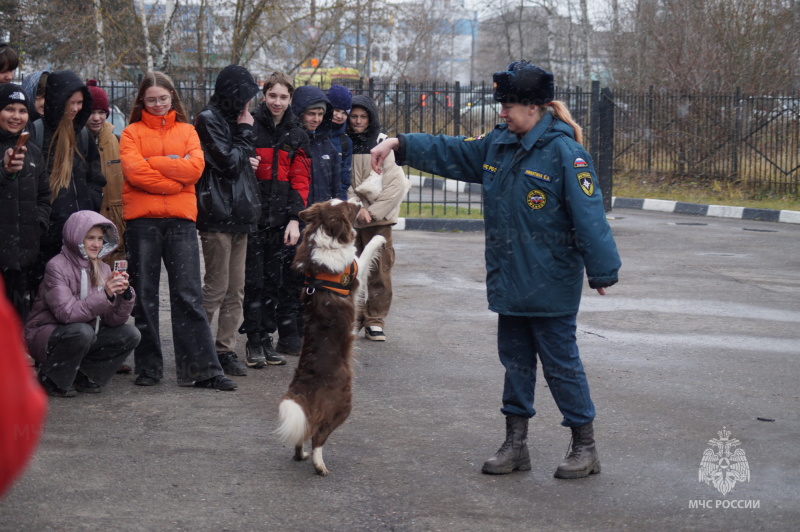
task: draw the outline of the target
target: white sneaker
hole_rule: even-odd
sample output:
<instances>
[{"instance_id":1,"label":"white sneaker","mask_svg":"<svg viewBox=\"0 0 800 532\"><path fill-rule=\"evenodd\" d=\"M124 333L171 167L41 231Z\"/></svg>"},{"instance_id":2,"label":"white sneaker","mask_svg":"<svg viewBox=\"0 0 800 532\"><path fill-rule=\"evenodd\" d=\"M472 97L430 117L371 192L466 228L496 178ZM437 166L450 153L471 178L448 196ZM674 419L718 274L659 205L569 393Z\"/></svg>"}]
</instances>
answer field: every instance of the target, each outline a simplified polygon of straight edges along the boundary
<instances>
[{"instance_id":1,"label":"white sneaker","mask_svg":"<svg viewBox=\"0 0 800 532\"><path fill-rule=\"evenodd\" d=\"M369 326L365 328L365 338L374 341L385 341L386 337L382 327L378 326Z\"/></svg>"}]
</instances>

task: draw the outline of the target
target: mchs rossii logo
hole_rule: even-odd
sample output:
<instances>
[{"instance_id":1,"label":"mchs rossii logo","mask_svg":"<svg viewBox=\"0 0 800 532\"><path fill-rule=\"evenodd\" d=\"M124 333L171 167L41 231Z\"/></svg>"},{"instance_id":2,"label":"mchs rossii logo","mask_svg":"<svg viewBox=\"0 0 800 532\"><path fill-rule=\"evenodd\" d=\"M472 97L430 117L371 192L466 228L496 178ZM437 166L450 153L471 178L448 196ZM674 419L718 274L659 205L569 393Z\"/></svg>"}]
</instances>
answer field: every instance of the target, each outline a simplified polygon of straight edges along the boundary
<instances>
[{"instance_id":1,"label":"mchs rossii logo","mask_svg":"<svg viewBox=\"0 0 800 532\"><path fill-rule=\"evenodd\" d=\"M708 441L709 448L705 450L701 459L698 475L699 481L708 485L712 485L724 496L731 492L738 483L750 481L750 468L744 451L739 440L731 437L731 432L724 426L722 431L717 432L719 438L714 438ZM722 499L720 500L698 500L690 501L689 508L760 508L760 500L734 500Z\"/></svg>"}]
</instances>

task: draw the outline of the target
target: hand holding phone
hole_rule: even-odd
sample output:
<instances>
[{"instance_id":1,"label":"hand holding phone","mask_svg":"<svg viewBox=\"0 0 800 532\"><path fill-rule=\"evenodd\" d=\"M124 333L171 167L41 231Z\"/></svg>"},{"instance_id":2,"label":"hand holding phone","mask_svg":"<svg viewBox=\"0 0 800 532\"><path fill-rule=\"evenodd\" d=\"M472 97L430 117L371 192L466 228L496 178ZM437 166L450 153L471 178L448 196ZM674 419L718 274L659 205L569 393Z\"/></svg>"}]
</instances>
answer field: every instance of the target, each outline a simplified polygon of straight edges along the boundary
<instances>
[{"instance_id":1,"label":"hand holding phone","mask_svg":"<svg viewBox=\"0 0 800 532\"><path fill-rule=\"evenodd\" d=\"M115 276L116 276L127 270L128 262L127 260L115 260L113 266L113 271Z\"/></svg>"}]
</instances>

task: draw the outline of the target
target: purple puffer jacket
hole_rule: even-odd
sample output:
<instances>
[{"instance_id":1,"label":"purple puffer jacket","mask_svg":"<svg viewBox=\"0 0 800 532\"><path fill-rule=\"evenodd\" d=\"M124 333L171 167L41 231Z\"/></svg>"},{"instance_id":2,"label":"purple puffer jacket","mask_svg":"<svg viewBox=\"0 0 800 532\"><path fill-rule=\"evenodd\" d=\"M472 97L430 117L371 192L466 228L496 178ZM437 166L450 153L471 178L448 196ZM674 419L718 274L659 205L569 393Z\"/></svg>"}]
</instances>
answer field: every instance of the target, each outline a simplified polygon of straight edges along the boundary
<instances>
[{"instance_id":1,"label":"purple puffer jacket","mask_svg":"<svg viewBox=\"0 0 800 532\"><path fill-rule=\"evenodd\" d=\"M64 225L62 251L48 262L43 280L25 327L25 335L32 358L41 362L45 360L48 341L54 330L64 324L85 323L95 326L99 321L108 326L118 326L127 323L134 305L135 296L128 300L118 295L112 302L107 297L103 287L91 286L91 273L89 260L83 249L83 240L91 228L98 225L103 226L105 242L98 258L106 256L119 246L118 231L111 221L94 211L83 210L72 214ZM99 260L102 278L107 278L111 273L111 267Z\"/></svg>"}]
</instances>

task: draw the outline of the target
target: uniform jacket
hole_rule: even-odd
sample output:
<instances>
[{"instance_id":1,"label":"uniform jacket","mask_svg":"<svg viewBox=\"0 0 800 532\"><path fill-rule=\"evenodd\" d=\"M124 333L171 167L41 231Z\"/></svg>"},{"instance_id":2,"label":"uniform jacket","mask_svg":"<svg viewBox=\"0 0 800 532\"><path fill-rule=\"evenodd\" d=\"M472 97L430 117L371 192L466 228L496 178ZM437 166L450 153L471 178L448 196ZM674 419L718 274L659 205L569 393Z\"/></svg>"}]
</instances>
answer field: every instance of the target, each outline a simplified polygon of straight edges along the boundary
<instances>
[{"instance_id":1,"label":"uniform jacket","mask_svg":"<svg viewBox=\"0 0 800 532\"><path fill-rule=\"evenodd\" d=\"M372 176L382 182L379 191L372 187L368 189L361 186L372 173L370 150L387 136L380 134L380 125L377 110L373 100L363 95L355 95L353 99L353 106L364 108L369 116L369 125L363 133L348 132L353 144L351 183L348 192L348 197L358 197L370 214L372 221L366 225L360 219L355 222L355 228L383 225L392 225L396 223L400 207L410 185L401 167L396 164L393 151L384 161L381 174Z\"/></svg>"},{"instance_id":2,"label":"uniform jacket","mask_svg":"<svg viewBox=\"0 0 800 532\"><path fill-rule=\"evenodd\" d=\"M417 134L403 135L398 158L417 169L469 182L482 183L485 208L487 291L490 309L501 314L528 316L562 316L578 313L585 269L591 288L607 287L617 282L620 259L602 204L602 198L590 157L574 139L572 128L548 113L521 139L501 124L483 138L473 139Z\"/></svg>"},{"instance_id":3,"label":"uniform jacket","mask_svg":"<svg viewBox=\"0 0 800 532\"><path fill-rule=\"evenodd\" d=\"M298 117L311 104L322 102L326 104L326 111L322 123L314 132L307 131L310 143L309 154L312 165L310 194L307 202L307 206L332 199L341 197L341 158L338 152L330 140L332 121L333 108L322 90L313 86L301 86L295 91L292 101L292 110Z\"/></svg>"},{"instance_id":4,"label":"uniform jacket","mask_svg":"<svg viewBox=\"0 0 800 532\"><path fill-rule=\"evenodd\" d=\"M103 286L92 286L90 263L83 249L83 240L90 229L96 225L104 226L104 237L106 241L99 255L100 259L113 251L119 242L118 232L112 222L94 211L79 211L71 216L64 227L62 248L60 253L51 259L46 266L45 275L25 327L25 334L32 357L40 362L45 360L48 341L54 330L63 324L86 323L97 327L98 321L113 328L128 322L135 300L135 294L128 300L121 296L115 296L112 301L107 297ZM104 262L98 261L103 279L111 275L111 268Z\"/></svg>"},{"instance_id":5,"label":"uniform jacket","mask_svg":"<svg viewBox=\"0 0 800 532\"><path fill-rule=\"evenodd\" d=\"M195 117L195 125L205 156L205 167L201 178L196 187L198 207L197 228L202 231L233 233L248 233L255 230L260 213L260 201L250 157L255 157L253 126L237 122L238 117L245 104L258 93L258 87L249 73L242 66L230 65L221 72L216 81L215 92L206 108Z\"/></svg>"},{"instance_id":6,"label":"uniform jacket","mask_svg":"<svg viewBox=\"0 0 800 532\"><path fill-rule=\"evenodd\" d=\"M119 140L114 134L114 125L107 121L103 125L98 135L94 137L99 151L102 170L107 182L103 190L103 198L100 213L115 224L120 234L120 244L117 249L106 258L106 263L115 260L125 259L124 238L125 222L123 216L122 196L123 178L120 156Z\"/></svg>"},{"instance_id":7,"label":"uniform jacket","mask_svg":"<svg viewBox=\"0 0 800 532\"><path fill-rule=\"evenodd\" d=\"M60 190L52 203L51 222L45 241L50 247L57 246L60 241L64 224L71 214L80 210L93 210L97 212L101 209L103 190L106 180L101 171L100 157L95 143L89 141L90 137L88 131L82 133L92 111L92 99L88 88L73 71L57 71L51 73L47 80L45 106L42 118L43 123L42 154L47 164L48 174L52 169L55 151L50 149L53 134L64 113L67 100L77 91L81 91L84 97L83 105L73 120L77 145L83 156L74 155L73 160L73 169L70 185L65 189Z\"/></svg>"},{"instance_id":8,"label":"uniform jacket","mask_svg":"<svg viewBox=\"0 0 800 532\"><path fill-rule=\"evenodd\" d=\"M35 262L39 249L40 238L48 229L51 209L48 177L40 149L33 143L29 141L23 165L23 169L14 176L7 174L0 163L0 268L21 271ZM0 130L0 153L4 153L14 145L19 135Z\"/></svg>"},{"instance_id":9,"label":"uniform jacket","mask_svg":"<svg viewBox=\"0 0 800 532\"><path fill-rule=\"evenodd\" d=\"M142 110L142 119L127 126L121 135L120 152L124 177L123 190L123 210L125 221L140 218L174 218L187 219L195 222L197 218L197 204L195 186L205 167L204 156L197 133L191 124L176 121L176 114L173 109L166 116L156 116Z\"/></svg>"},{"instance_id":10,"label":"uniform jacket","mask_svg":"<svg viewBox=\"0 0 800 532\"><path fill-rule=\"evenodd\" d=\"M275 124L271 113L263 102L254 113L256 137L255 144L255 152L261 158L256 172L261 198L262 211L259 223L259 228L280 228L286 226L290 220L299 220L298 213L305 208L309 192L311 176L311 161L308 153L310 145L308 137L289 107L285 112L279 125Z\"/></svg>"}]
</instances>

